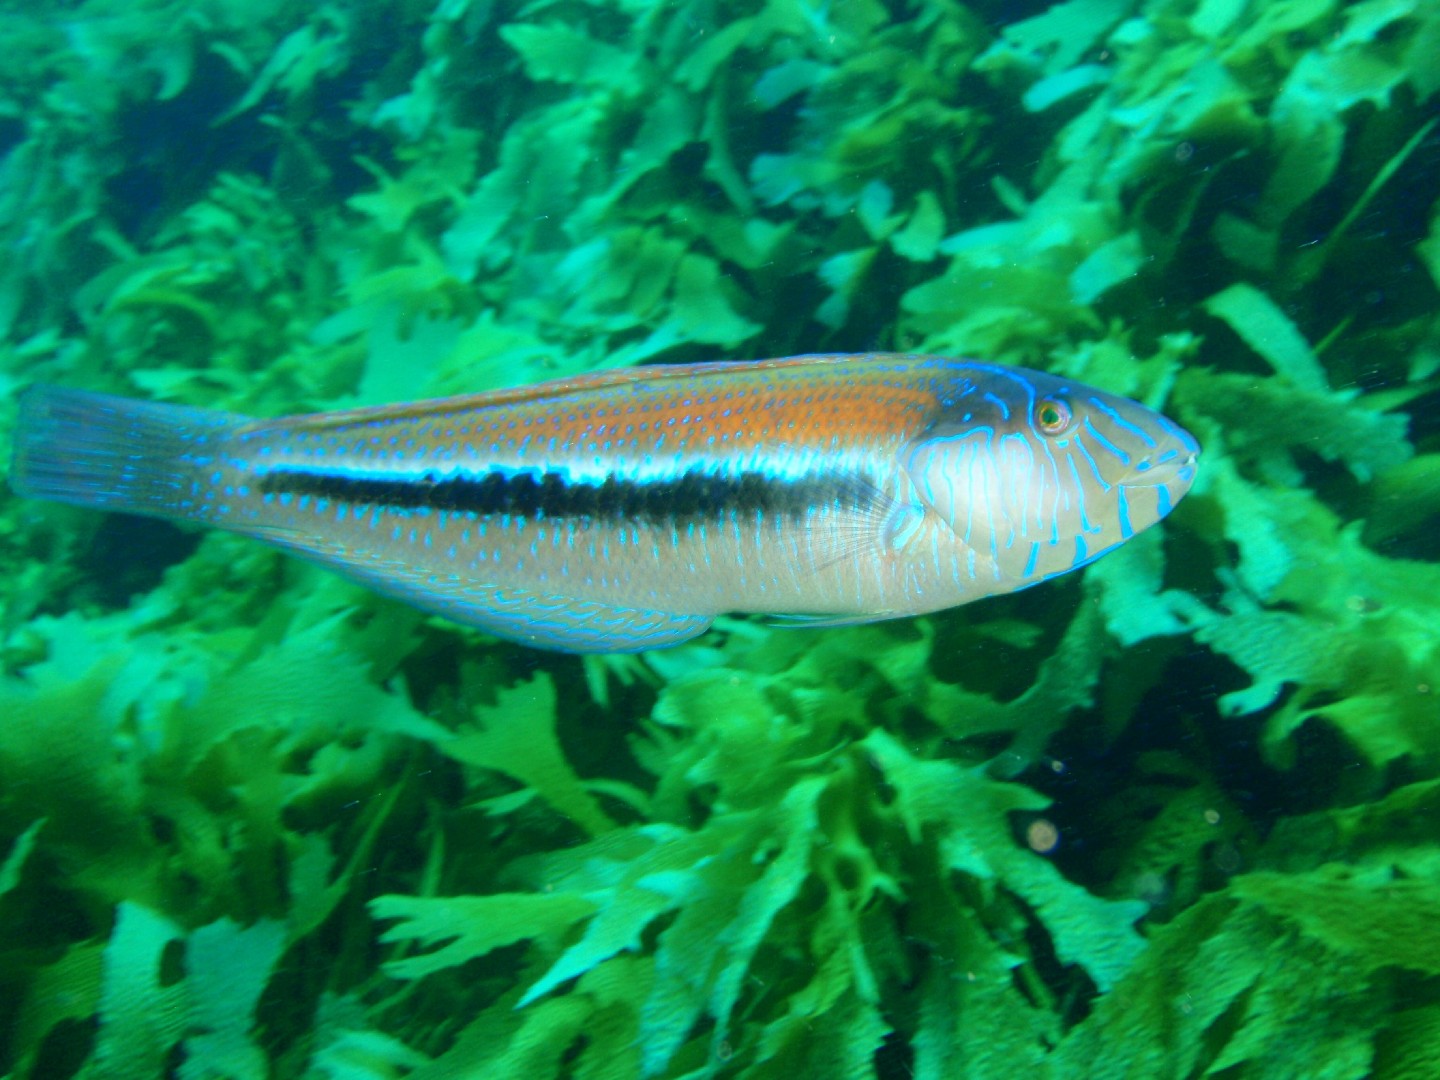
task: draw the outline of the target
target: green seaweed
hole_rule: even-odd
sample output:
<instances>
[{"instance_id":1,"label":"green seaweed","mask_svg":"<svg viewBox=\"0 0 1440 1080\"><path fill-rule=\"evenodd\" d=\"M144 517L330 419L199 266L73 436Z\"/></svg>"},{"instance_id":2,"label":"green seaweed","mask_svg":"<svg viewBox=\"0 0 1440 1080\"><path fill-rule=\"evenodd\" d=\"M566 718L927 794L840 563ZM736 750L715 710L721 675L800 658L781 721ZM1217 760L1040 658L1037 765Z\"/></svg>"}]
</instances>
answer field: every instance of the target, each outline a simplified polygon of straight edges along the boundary
<instances>
[{"instance_id":1,"label":"green seaweed","mask_svg":"<svg viewBox=\"0 0 1440 1080\"><path fill-rule=\"evenodd\" d=\"M40 380L265 415L496 388L626 364L897 347L1035 365L1163 407L1205 446L1196 488L1164 525L1068 580L954 612L875 626L804 629L729 619L689 646L655 655L573 658L538 654L420 614L246 541L0 498L0 1074L9 1077L867 1077L1158 1076L1431 1078L1437 1072L1440 753L1440 433L1440 191L1435 164L1440 8L1417 0L1070 0L1008 25L956 0L329 4L87 0L59 11L1 4L0 400Z\"/></svg>"}]
</instances>

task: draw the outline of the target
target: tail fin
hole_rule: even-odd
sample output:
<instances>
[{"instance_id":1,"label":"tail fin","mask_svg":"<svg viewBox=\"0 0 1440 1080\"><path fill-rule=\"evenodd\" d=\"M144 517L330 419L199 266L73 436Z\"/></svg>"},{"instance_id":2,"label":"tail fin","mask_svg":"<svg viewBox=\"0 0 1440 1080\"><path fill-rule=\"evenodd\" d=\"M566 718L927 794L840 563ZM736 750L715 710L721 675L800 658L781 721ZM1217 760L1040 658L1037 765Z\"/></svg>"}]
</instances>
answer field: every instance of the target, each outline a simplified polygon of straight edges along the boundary
<instances>
[{"instance_id":1,"label":"tail fin","mask_svg":"<svg viewBox=\"0 0 1440 1080\"><path fill-rule=\"evenodd\" d=\"M215 464L215 445L229 430L246 419L232 414L169 404L153 403L50 386L34 386L21 395L10 477L11 486L21 495L123 512L168 517L198 517L192 487L200 473Z\"/></svg>"}]
</instances>

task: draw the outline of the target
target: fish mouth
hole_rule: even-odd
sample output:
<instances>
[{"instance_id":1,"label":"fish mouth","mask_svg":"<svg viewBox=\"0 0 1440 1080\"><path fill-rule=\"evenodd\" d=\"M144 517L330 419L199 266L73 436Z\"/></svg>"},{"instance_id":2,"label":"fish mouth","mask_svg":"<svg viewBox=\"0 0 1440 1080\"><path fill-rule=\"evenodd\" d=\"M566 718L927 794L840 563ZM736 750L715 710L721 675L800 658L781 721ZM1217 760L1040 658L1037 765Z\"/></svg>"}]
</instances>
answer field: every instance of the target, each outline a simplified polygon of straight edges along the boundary
<instances>
[{"instance_id":1,"label":"fish mouth","mask_svg":"<svg viewBox=\"0 0 1440 1080\"><path fill-rule=\"evenodd\" d=\"M1119 481L1121 486L1132 488L1142 488L1166 486L1178 481L1188 484L1194 480L1198 450L1187 447L1170 449L1157 456L1145 459L1135 465L1127 475Z\"/></svg>"}]
</instances>

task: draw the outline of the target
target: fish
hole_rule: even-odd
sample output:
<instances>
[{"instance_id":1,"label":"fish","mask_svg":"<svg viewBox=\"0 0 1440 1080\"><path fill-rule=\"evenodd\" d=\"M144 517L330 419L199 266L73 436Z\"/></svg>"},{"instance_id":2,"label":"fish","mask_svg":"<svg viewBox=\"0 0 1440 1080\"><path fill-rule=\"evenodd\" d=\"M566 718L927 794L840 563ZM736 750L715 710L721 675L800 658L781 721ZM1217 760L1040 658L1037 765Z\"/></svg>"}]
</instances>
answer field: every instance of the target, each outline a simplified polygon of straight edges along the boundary
<instances>
[{"instance_id":1,"label":"fish","mask_svg":"<svg viewBox=\"0 0 1440 1080\"><path fill-rule=\"evenodd\" d=\"M1050 373L940 356L869 352L608 370L488 393L268 419L36 384L21 395L9 482L21 496L218 527L264 541L430 612L530 646L568 652L631 652L672 646L698 636L722 613L764 614L781 624L838 625L925 614L1022 589L1083 567L1163 519L1191 488L1200 448L1189 432L1146 406Z\"/></svg>"}]
</instances>

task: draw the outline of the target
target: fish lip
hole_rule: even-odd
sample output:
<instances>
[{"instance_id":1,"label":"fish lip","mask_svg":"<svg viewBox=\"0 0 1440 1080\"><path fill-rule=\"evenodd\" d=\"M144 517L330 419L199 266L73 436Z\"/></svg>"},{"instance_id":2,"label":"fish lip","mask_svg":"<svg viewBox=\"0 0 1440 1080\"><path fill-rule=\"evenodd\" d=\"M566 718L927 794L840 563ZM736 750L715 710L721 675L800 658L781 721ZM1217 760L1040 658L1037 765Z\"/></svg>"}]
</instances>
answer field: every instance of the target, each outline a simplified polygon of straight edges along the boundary
<instances>
[{"instance_id":1,"label":"fish lip","mask_svg":"<svg viewBox=\"0 0 1440 1080\"><path fill-rule=\"evenodd\" d=\"M1165 486L1181 478L1188 483L1193 480L1199 450L1187 448L1180 451L1176 456L1158 464L1144 468L1136 467L1124 478L1119 481L1120 486L1130 488L1145 488Z\"/></svg>"}]
</instances>

